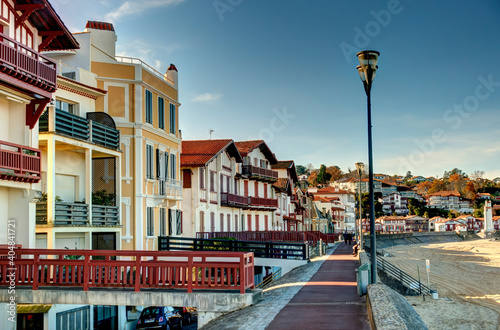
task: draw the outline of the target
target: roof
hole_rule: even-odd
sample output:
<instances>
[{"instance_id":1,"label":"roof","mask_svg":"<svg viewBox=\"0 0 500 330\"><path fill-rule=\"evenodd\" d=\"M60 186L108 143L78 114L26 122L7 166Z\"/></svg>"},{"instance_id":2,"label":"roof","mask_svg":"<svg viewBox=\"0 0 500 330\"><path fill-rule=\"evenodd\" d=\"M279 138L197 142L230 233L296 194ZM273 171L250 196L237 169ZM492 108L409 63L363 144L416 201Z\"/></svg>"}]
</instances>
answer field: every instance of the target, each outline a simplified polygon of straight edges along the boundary
<instances>
[{"instance_id":1,"label":"roof","mask_svg":"<svg viewBox=\"0 0 500 330\"><path fill-rule=\"evenodd\" d=\"M279 161L271 166L272 169L275 170L283 169L287 169L289 174L290 175L293 182L297 182L298 178L294 162L293 160L289 160L285 161Z\"/></svg>"},{"instance_id":2,"label":"roof","mask_svg":"<svg viewBox=\"0 0 500 330\"><path fill-rule=\"evenodd\" d=\"M105 22L95 21L87 21L85 28L90 28L100 30L115 31L113 25L113 24Z\"/></svg>"},{"instance_id":3,"label":"roof","mask_svg":"<svg viewBox=\"0 0 500 330\"><path fill-rule=\"evenodd\" d=\"M333 201L337 201L341 200L337 197L330 197L314 196L314 201L319 201L325 203L331 202Z\"/></svg>"},{"instance_id":4,"label":"roof","mask_svg":"<svg viewBox=\"0 0 500 330\"><path fill-rule=\"evenodd\" d=\"M50 40L46 38L53 38L47 45L43 45L43 49L39 49L38 51L77 49L79 48L79 44L50 4L48 0L14 0L14 5L39 5L40 7L33 12L27 19L38 31L41 36L45 34L44 40ZM50 34L51 32L55 33L55 36Z\"/></svg>"},{"instance_id":5,"label":"roof","mask_svg":"<svg viewBox=\"0 0 500 330\"><path fill-rule=\"evenodd\" d=\"M272 165L277 164L278 161L274 154L263 140L251 140L249 141L243 141L235 142L235 144L242 157L244 157L249 153L255 149L260 147L261 152L264 154L271 164Z\"/></svg>"},{"instance_id":6,"label":"roof","mask_svg":"<svg viewBox=\"0 0 500 330\"><path fill-rule=\"evenodd\" d=\"M464 219L469 217L473 217L474 219L474 216L469 214L470 215L461 215L455 218L456 219Z\"/></svg>"},{"instance_id":7,"label":"roof","mask_svg":"<svg viewBox=\"0 0 500 330\"><path fill-rule=\"evenodd\" d=\"M73 84L95 91L99 93L106 94L107 92L108 91L99 88L88 85L72 79L61 75L58 75L57 78L58 80L62 80L67 81Z\"/></svg>"},{"instance_id":8,"label":"roof","mask_svg":"<svg viewBox=\"0 0 500 330\"><path fill-rule=\"evenodd\" d=\"M434 193L428 194L428 197L435 196L449 197L450 196L460 197L460 193L456 191L439 191Z\"/></svg>"},{"instance_id":9,"label":"roof","mask_svg":"<svg viewBox=\"0 0 500 330\"><path fill-rule=\"evenodd\" d=\"M317 194L354 194L354 193L349 191L340 189L336 187L326 187L317 190Z\"/></svg>"},{"instance_id":10,"label":"roof","mask_svg":"<svg viewBox=\"0 0 500 330\"><path fill-rule=\"evenodd\" d=\"M182 150L180 159L181 167L199 167L204 166L219 154L225 150L228 152L231 157L235 157L237 162L242 162L242 159L232 139L221 139L219 140L186 140L182 141Z\"/></svg>"},{"instance_id":11,"label":"roof","mask_svg":"<svg viewBox=\"0 0 500 330\"><path fill-rule=\"evenodd\" d=\"M172 70L178 72L178 71L175 65L174 64L170 64L169 69L168 67L167 71Z\"/></svg>"}]
</instances>

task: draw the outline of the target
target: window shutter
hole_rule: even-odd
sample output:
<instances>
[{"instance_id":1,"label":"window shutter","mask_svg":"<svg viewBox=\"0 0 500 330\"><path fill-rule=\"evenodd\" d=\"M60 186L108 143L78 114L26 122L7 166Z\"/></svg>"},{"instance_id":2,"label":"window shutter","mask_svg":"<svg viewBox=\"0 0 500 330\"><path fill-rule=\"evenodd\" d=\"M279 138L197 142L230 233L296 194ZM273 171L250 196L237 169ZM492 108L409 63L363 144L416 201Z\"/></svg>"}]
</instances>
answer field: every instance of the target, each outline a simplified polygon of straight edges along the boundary
<instances>
[{"instance_id":1,"label":"window shutter","mask_svg":"<svg viewBox=\"0 0 500 330\"><path fill-rule=\"evenodd\" d=\"M168 173L169 165L169 156L168 152L165 152L164 158L165 156L164 173L164 177L166 180L169 176L169 171Z\"/></svg>"},{"instance_id":2,"label":"window shutter","mask_svg":"<svg viewBox=\"0 0 500 330\"><path fill-rule=\"evenodd\" d=\"M161 174L160 163L160 151L157 147L156 152L156 174L157 178L160 178Z\"/></svg>"},{"instance_id":3,"label":"window shutter","mask_svg":"<svg viewBox=\"0 0 500 330\"><path fill-rule=\"evenodd\" d=\"M182 233L182 211L178 210L176 210L176 233L177 235L181 235Z\"/></svg>"}]
</instances>

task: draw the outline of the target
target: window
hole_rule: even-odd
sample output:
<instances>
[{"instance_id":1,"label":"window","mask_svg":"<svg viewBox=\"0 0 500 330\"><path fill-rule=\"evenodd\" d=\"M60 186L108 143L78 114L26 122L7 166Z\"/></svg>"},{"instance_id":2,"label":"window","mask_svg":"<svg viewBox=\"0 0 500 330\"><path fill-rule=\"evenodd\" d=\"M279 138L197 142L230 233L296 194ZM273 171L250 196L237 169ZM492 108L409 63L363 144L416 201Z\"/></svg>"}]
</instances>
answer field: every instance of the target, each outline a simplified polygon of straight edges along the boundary
<instances>
[{"instance_id":1,"label":"window","mask_svg":"<svg viewBox=\"0 0 500 330\"><path fill-rule=\"evenodd\" d=\"M153 120L152 98L152 94L150 91L146 90L145 92L145 96L146 118L146 122L152 124Z\"/></svg>"},{"instance_id":2,"label":"window","mask_svg":"<svg viewBox=\"0 0 500 330\"><path fill-rule=\"evenodd\" d=\"M225 191L224 188L224 183L223 185L224 179L224 175L222 174L220 174L220 191L221 193L225 193L229 191Z\"/></svg>"},{"instance_id":3,"label":"window","mask_svg":"<svg viewBox=\"0 0 500 330\"><path fill-rule=\"evenodd\" d=\"M199 232L203 232L205 231L204 222L204 214L206 214L202 211L200 211L200 219L199 228Z\"/></svg>"},{"instance_id":4,"label":"window","mask_svg":"<svg viewBox=\"0 0 500 330\"><path fill-rule=\"evenodd\" d=\"M269 226L268 223L268 215L264 215L265 227L265 231L268 231Z\"/></svg>"},{"instance_id":5,"label":"window","mask_svg":"<svg viewBox=\"0 0 500 330\"><path fill-rule=\"evenodd\" d=\"M231 229L231 217L229 213L227 216L227 231L229 232L231 231L230 227Z\"/></svg>"},{"instance_id":6,"label":"window","mask_svg":"<svg viewBox=\"0 0 500 330\"><path fill-rule=\"evenodd\" d=\"M210 222L211 220L210 225L210 232L215 232L215 213L213 212L211 212L210 217L211 217Z\"/></svg>"},{"instance_id":7,"label":"window","mask_svg":"<svg viewBox=\"0 0 500 330\"><path fill-rule=\"evenodd\" d=\"M238 192L238 180L236 179L234 179L234 194L236 194L237 196Z\"/></svg>"},{"instance_id":8,"label":"window","mask_svg":"<svg viewBox=\"0 0 500 330\"><path fill-rule=\"evenodd\" d=\"M165 152L164 157L164 178L167 179L169 175L168 168L169 170L169 156L168 152Z\"/></svg>"},{"instance_id":9,"label":"window","mask_svg":"<svg viewBox=\"0 0 500 330\"><path fill-rule=\"evenodd\" d=\"M175 154L171 154L171 173L170 178L173 180L177 179L176 178L176 156Z\"/></svg>"},{"instance_id":10,"label":"window","mask_svg":"<svg viewBox=\"0 0 500 330\"><path fill-rule=\"evenodd\" d=\"M77 106L76 104L73 104L58 100L56 100L56 109L60 110L73 114L78 115Z\"/></svg>"},{"instance_id":11,"label":"window","mask_svg":"<svg viewBox=\"0 0 500 330\"><path fill-rule=\"evenodd\" d=\"M210 190L211 192L215 192L215 174L217 174L213 171L210 171Z\"/></svg>"},{"instance_id":12,"label":"window","mask_svg":"<svg viewBox=\"0 0 500 330\"><path fill-rule=\"evenodd\" d=\"M146 146L146 177L149 179L151 179L155 178L153 176L154 169L152 168L154 167L153 162L154 161L153 158L154 157L153 152L153 146L148 144Z\"/></svg>"},{"instance_id":13,"label":"window","mask_svg":"<svg viewBox=\"0 0 500 330\"><path fill-rule=\"evenodd\" d=\"M235 225L234 229L237 233L239 225L238 224L238 215L235 215Z\"/></svg>"},{"instance_id":14,"label":"window","mask_svg":"<svg viewBox=\"0 0 500 330\"><path fill-rule=\"evenodd\" d=\"M174 104L170 104L170 133L175 134L176 134L176 108Z\"/></svg>"},{"instance_id":15,"label":"window","mask_svg":"<svg viewBox=\"0 0 500 330\"><path fill-rule=\"evenodd\" d=\"M165 127L165 123L164 104L164 99L161 97L159 97L158 100L158 126L160 129L164 129Z\"/></svg>"},{"instance_id":16,"label":"window","mask_svg":"<svg viewBox=\"0 0 500 330\"><path fill-rule=\"evenodd\" d=\"M160 208L160 224L159 222L160 228L160 235L163 236L167 236L167 225L166 208Z\"/></svg>"},{"instance_id":17,"label":"window","mask_svg":"<svg viewBox=\"0 0 500 330\"><path fill-rule=\"evenodd\" d=\"M220 216L220 232L224 232L224 214L221 213Z\"/></svg>"},{"instance_id":18,"label":"window","mask_svg":"<svg viewBox=\"0 0 500 330\"><path fill-rule=\"evenodd\" d=\"M152 207L147 207L147 228L146 233L147 231L147 236L154 236L154 208Z\"/></svg>"},{"instance_id":19,"label":"window","mask_svg":"<svg viewBox=\"0 0 500 330\"><path fill-rule=\"evenodd\" d=\"M205 169L204 167L200 167L199 169L200 185L200 189L205 189Z\"/></svg>"}]
</instances>

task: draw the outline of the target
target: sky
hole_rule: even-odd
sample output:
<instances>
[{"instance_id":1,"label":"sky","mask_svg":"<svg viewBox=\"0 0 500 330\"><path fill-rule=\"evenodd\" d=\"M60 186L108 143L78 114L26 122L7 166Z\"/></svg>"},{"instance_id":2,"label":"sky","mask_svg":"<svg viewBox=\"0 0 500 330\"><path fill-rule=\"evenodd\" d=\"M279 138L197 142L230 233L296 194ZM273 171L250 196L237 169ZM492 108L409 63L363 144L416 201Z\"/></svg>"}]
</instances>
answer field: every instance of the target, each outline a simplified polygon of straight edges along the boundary
<instances>
[{"instance_id":1,"label":"sky","mask_svg":"<svg viewBox=\"0 0 500 330\"><path fill-rule=\"evenodd\" d=\"M209 139L211 129L213 138L230 138L234 140L264 139L279 160L293 159L296 164L337 165L343 170L354 169L356 162L368 162L368 148L366 95L356 69L358 51L367 49L380 51L378 70L372 87L373 163L375 173L405 175L408 170L414 175L442 177L443 173L456 167L469 174L477 170L485 171L485 178L500 177L500 66L496 64L500 54L500 6L499 0L469 1L394 0L384 1L338 0L334 1L278 0L128 0L51 0L52 4L71 32L83 31L87 20L113 22L118 38L116 54L140 58L163 73L172 62L179 70L180 126L184 140Z\"/></svg>"}]
</instances>

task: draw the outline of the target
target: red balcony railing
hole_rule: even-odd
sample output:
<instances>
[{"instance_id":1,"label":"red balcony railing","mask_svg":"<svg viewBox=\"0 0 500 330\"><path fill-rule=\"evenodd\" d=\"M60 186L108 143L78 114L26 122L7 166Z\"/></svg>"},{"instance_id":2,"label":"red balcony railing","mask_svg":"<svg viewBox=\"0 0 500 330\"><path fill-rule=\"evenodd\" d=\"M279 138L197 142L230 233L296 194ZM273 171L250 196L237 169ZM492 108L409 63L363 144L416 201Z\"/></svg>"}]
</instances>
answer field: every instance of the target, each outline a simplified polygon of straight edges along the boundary
<instances>
[{"instance_id":1,"label":"red balcony railing","mask_svg":"<svg viewBox=\"0 0 500 330\"><path fill-rule=\"evenodd\" d=\"M250 204L250 198L248 197L238 195L229 193L221 193L221 205L223 206L236 207L248 207Z\"/></svg>"},{"instance_id":2,"label":"red balcony railing","mask_svg":"<svg viewBox=\"0 0 500 330\"><path fill-rule=\"evenodd\" d=\"M278 203L277 199L262 198L256 197L250 197L251 201L250 200L251 206L260 207L278 208Z\"/></svg>"},{"instance_id":3,"label":"red balcony railing","mask_svg":"<svg viewBox=\"0 0 500 330\"><path fill-rule=\"evenodd\" d=\"M0 32L0 38L4 41L0 43L0 71L10 75L20 80L42 89L46 90L51 93L56 90L57 68L56 63L48 58L42 55L36 51L5 35Z\"/></svg>"},{"instance_id":4,"label":"red balcony railing","mask_svg":"<svg viewBox=\"0 0 500 330\"><path fill-rule=\"evenodd\" d=\"M90 288L133 288L136 292L146 288L167 289L184 289L189 293L196 289L227 290L238 290L243 294L247 288L254 288L254 254L250 252L210 252L200 251L192 252L92 250L22 249L15 249L15 258L9 260L9 249L3 248L0 251L0 285L28 286L35 290L39 287L79 287L86 291Z\"/></svg>"},{"instance_id":5,"label":"red balcony railing","mask_svg":"<svg viewBox=\"0 0 500 330\"><path fill-rule=\"evenodd\" d=\"M277 181L278 179L278 172L272 170L250 165L243 165L242 168L242 174L248 176L265 180L273 181Z\"/></svg>"},{"instance_id":6,"label":"red balcony railing","mask_svg":"<svg viewBox=\"0 0 500 330\"><path fill-rule=\"evenodd\" d=\"M32 183L36 183L40 181L41 159L41 151L38 149L15 144L4 141L0 141L0 179L6 180L17 181Z\"/></svg>"}]
</instances>

